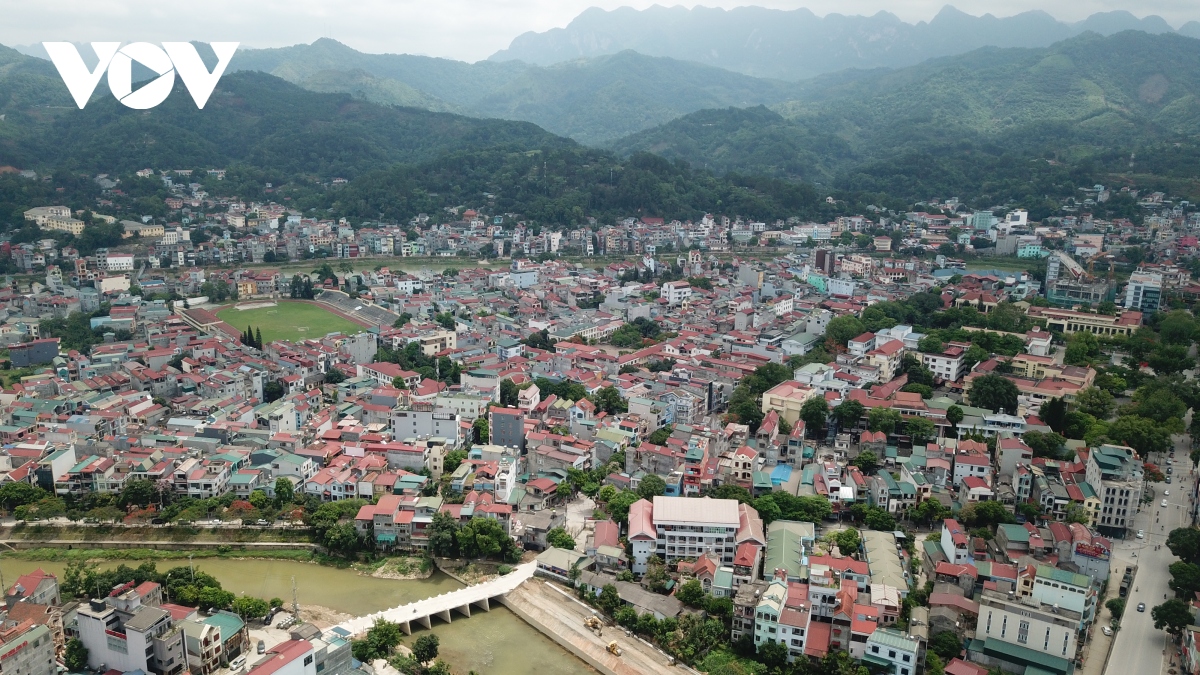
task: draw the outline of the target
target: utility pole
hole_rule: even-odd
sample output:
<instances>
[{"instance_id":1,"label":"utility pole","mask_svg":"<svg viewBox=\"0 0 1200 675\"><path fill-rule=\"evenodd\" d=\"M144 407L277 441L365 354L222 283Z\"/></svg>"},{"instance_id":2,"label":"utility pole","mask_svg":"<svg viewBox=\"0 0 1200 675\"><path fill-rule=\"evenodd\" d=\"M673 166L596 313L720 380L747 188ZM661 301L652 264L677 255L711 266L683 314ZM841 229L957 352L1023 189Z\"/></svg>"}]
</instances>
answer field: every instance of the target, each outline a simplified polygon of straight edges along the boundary
<instances>
[{"instance_id":1,"label":"utility pole","mask_svg":"<svg viewBox=\"0 0 1200 675\"><path fill-rule=\"evenodd\" d=\"M194 568L192 558L193 560L193 554L189 553L188 560L189 558L189 567L191 579L193 585L195 580L194 575Z\"/></svg>"},{"instance_id":2,"label":"utility pole","mask_svg":"<svg viewBox=\"0 0 1200 675\"><path fill-rule=\"evenodd\" d=\"M292 591L292 614L294 620L299 621L300 614L299 609L297 590L296 584L294 575L291 577Z\"/></svg>"}]
</instances>

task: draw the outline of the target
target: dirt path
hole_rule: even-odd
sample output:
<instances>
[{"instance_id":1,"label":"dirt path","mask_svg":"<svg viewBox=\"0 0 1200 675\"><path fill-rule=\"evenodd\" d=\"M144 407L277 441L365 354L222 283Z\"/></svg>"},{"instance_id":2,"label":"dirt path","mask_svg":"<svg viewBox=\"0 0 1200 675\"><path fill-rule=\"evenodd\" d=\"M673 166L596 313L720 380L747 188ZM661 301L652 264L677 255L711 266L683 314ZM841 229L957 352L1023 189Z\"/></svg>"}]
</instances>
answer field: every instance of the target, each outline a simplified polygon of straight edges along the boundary
<instances>
[{"instance_id":1,"label":"dirt path","mask_svg":"<svg viewBox=\"0 0 1200 675\"><path fill-rule=\"evenodd\" d=\"M541 579L534 578L505 596L505 604L534 621L539 630L552 632L556 640L564 640L588 656L606 672L622 675L637 675L649 673L675 673L680 672L669 664L668 657L634 637L627 637L623 628L605 625L602 636L597 636L582 623L593 612L590 608ZM620 657L608 653L605 646L615 640L624 652Z\"/></svg>"}]
</instances>

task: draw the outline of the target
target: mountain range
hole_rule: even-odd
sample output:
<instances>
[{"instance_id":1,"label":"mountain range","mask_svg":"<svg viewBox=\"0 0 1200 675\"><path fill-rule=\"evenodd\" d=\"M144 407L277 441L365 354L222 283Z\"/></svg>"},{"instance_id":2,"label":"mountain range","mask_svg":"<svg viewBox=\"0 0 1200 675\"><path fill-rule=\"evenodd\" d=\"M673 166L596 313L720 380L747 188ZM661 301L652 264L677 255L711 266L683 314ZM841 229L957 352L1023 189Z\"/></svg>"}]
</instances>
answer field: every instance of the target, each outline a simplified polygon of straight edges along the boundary
<instances>
[{"instance_id":1,"label":"mountain range","mask_svg":"<svg viewBox=\"0 0 1200 675\"><path fill-rule=\"evenodd\" d=\"M527 122L474 118L410 107L385 106L355 99L344 93L316 93L261 72L226 73L203 110L198 110L177 79L174 92L159 106L145 111L128 109L112 98L103 80L84 111L76 108L53 65L0 46L0 165L120 173L147 167L199 168L244 164L290 175L350 178L365 171L393 164L428 161L461 150L500 146L524 149L575 144Z\"/></svg>"},{"instance_id":2,"label":"mountain range","mask_svg":"<svg viewBox=\"0 0 1200 675\"><path fill-rule=\"evenodd\" d=\"M704 110L611 143L621 153L648 151L722 172L762 173L828 183L838 174L911 153L956 146L977 156L1021 153L1069 162L1120 148L1129 149L1175 143L1194 145L1200 134L1200 41L1188 37L1128 31L1107 37L1089 33L1042 49L981 49L967 54L931 60L909 68L861 73L857 78L806 86L805 97L767 108Z\"/></svg>"},{"instance_id":3,"label":"mountain range","mask_svg":"<svg viewBox=\"0 0 1200 675\"><path fill-rule=\"evenodd\" d=\"M1077 23L1062 23L1043 11L1031 11L1004 18L968 15L947 4L930 22L907 23L886 11L870 16L827 15L820 18L808 9L780 10L751 6L731 9L655 5L642 11L626 7L608 11L597 8L588 9L563 28L522 34L488 60L497 62L518 61L545 66L629 50L705 64L753 76L795 81L850 68L906 67L936 57L960 54L982 47L1042 47L1090 31L1106 36L1127 30L1138 30L1153 34L1173 33L1200 38L1200 23L1192 20L1175 31L1163 18L1151 15L1140 19L1125 11L1096 13Z\"/></svg>"},{"instance_id":4,"label":"mountain range","mask_svg":"<svg viewBox=\"0 0 1200 675\"><path fill-rule=\"evenodd\" d=\"M609 141L701 109L774 103L792 98L796 87L783 82L752 77L714 67L665 57L653 57L627 51L543 67L514 61L468 63L410 55L363 54L331 39L320 39L312 44L276 49L239 51L229 69L264 71L316 91L343 91L374 102L533 122L552 132L592 144Z\"/></svg>"}]
</instances>

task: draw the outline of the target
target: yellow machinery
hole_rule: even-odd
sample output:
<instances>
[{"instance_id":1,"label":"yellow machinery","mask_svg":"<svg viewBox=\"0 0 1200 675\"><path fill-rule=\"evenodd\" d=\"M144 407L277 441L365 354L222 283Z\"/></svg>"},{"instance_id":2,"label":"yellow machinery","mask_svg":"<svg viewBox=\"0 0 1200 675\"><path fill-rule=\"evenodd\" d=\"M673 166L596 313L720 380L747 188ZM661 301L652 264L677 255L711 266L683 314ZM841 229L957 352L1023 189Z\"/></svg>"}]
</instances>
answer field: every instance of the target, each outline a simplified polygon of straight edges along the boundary
<instances>
[{"instance_id":1,"label":"yellow machinery","mask_svg":"<svg viewBox=\"0 0 1200 675\"><path fill-rule=\"evenodd\" d=\"M616 656L621 656L623 652L619 646L616 641L611 641L607 647L607 651L612 654Z\"/></svg>"}]
</instances>

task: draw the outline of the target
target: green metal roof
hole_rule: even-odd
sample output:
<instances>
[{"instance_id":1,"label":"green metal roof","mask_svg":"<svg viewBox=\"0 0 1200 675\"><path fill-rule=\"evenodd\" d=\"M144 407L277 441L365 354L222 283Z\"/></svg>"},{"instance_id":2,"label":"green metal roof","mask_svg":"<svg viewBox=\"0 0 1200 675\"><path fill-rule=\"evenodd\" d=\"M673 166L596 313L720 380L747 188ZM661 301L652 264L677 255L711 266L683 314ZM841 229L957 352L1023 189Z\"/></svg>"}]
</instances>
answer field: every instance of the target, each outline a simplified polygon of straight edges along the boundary
<instances>
[{"instance_id":1,"label":"green metal roof","mask_svg":"<svg viewBox=\"0 0 1200 675\"><path fill-rule=\"evenodd\" d=\"M203 619L203 623L215 626L220 629L222 643L226 643L241 632L245 626L244 622L240 617L229 613L219 612Z\"/></svg>"},{"instance_id":2,"label":"green metal roof","mask_svg":"<svg viewBox=\"0 0 1200 675\"><path fill-rule=\"evenodd\" d=\"M1074 671L1074 663L1070 660L1056 657L1017 645L1001 641L994 638L986 638L983 651L986 655L1001 659L1010 663L1027 667L1033 666L1058 675L1068 675Z\"/></svg>"}]
</instances>

